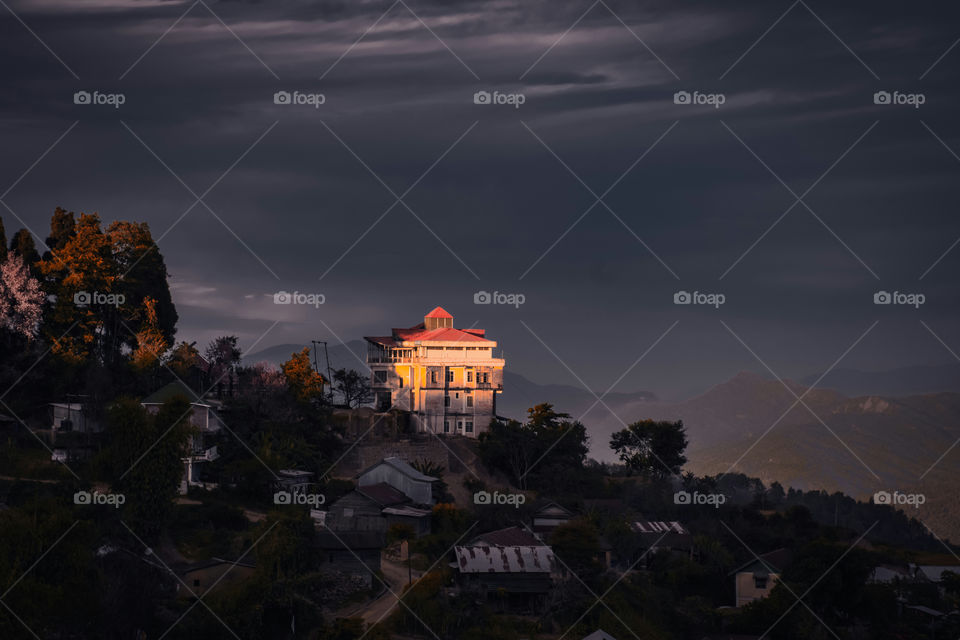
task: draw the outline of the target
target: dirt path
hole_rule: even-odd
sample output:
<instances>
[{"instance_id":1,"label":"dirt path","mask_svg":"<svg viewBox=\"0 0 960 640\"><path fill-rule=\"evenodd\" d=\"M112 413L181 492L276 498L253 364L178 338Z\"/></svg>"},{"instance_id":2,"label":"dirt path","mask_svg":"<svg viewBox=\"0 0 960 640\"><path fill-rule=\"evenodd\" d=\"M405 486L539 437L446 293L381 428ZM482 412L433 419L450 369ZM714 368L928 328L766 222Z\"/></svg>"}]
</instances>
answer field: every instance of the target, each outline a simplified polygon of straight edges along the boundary
<instances>
[{"instance_id":1,"label":"dirt path","mask_svg":"<svg viewBox=\"0 0 960 640\"><path fill-rule=\"evenodd\" d=\"M371 625L380 622L388 616L398 604L398 598L402 593L408 582L408 570L405 562L397 562L383 558L381 562L381 569L385 581L389 587L382 595L374 600L349 609L336 612L333 617L360 617L366 624ZM418 571L413 569L413 580L416 581L422 574ZM375 580L376 585L380 582Z\"/></svg>"}]
</instances>

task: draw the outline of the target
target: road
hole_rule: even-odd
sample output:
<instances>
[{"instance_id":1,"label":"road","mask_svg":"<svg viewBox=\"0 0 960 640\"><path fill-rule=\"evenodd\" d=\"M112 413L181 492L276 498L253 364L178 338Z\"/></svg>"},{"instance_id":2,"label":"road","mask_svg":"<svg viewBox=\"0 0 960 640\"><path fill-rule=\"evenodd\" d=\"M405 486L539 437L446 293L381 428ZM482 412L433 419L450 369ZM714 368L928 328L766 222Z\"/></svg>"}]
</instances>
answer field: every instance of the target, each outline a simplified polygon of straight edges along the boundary
<instances>
[{"instance_id":1,"label":"road","mask_svg":"<svg viewBox=\"0 0 960 640\"><path fill-rule=\"evenodd\" d=\"M398 598L401 594L408 581L408 570L405 562L396 562L382 557L381 568L384 579L389 587L382 595L373 601L352 607L349 611L336 612L335 617L361 617L366 624L374 624L386 618L398 604ZM421 575L419 571L413 570L413 579L417 580ZM375 584L382 586L376 579Z\"/></svg>"}]
</instances>

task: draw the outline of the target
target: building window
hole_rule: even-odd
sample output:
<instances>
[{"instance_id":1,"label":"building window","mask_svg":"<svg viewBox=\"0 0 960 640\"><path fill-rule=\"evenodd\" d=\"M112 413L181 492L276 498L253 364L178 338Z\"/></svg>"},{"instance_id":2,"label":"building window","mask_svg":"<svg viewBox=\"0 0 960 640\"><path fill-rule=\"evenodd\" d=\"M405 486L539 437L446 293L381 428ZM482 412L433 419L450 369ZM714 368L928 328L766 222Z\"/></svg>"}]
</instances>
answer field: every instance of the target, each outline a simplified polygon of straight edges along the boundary
<instances>
[{"instance_id":1,"label":"building window","mask_svg":"<svg viewBox=\"0 0 960 640\"><path fill-rule=\"evenodd\" d=\"M343 511L343 516L344 518L348 518L353 517L354 513L354 512L353 508L344 508Z\"/></svg>"},{"instance_id":2,"label":"building window","mask_svg":"<svg viewBox=\"0 0 960 640\"><path fill-rule=\"evenodd\" d=\"M404 380L402 376L399 376L398 379L398 388L401 388L401 390L404 386Z\"/></svg>"},{"instance_id":3,"label":"building window","mask_svg":"<svg viewBox=\"0 0 960 640\"><path fill-rule=\"evenodd\" d=\"M755 588L758 589L764 590L767 588L768 580L768 576L762 576L754 575Z\"/></svg>"},{"instance_id":4,"label":"building window","mask_svg":"<svg viewBox=\"0 0 960 640\"><path fill-rule=\"evenodd\" d=\"M472 383L473 381L473 371L469 369L466 373L466 379L468 383Z\"/></svg>"},{"instance_id":5,"label":"building window","mask_svg":"<svg viewBox=\"0 0 960 640\"><path fill-rule=\"evenodd\" d=\"M447 369L446 374L446 383L450 383L454 382L454 373L452 369Z\"/></svg>"},{"instance_id":6,"label":"building window","mask_svg":"<svg viewBox=\"0 0 960 640\"><path fill-rule=\"evenodd\" d=\"M474 426L472 421L466 421L465 431L468 433L473 433Z\"/></svg>"},{"instance_id":7,"label":"building window","mask_svg":"<svg viewBox=\"0 0 960 640\"><path fill-rule=\"evenodd\" d=\"M444 433L449 433L450 429L450 425L449 420L445 420L443 429Z\"/></svg>"},{"instance_id":8,"label":"building window","mask_svg":"<svg viewBox=\"0 0 960 640\"><path fill-rule=\"evenodd\" d=\"M463 421L457 421L457 427L458 431L462 431L463 429Z\"/></svg>"},{"instance_id":9,"label":"building window","mask_svg":"<svg viewBox=\"0 0 960 640\"><path fill-rule=\"evenodd\" d=\"M435 384L438 382L438 378L437 373L436 371L431 371L431 382Z\"/></svg>"},{"instance_id":10,"label":"building window","mask_svg":"<svg viewBox=\"0 0 960 640\"><path fill-rule=\"evenodd\" d=\"M195 587L199 587L200 585L200 580L198 579L194 579L193 582L193 586Z\"/></svg>"},{"instance_id":11,"label":"building window","mask_svg":"<svg viewBox=\"0 0 960 640\"><path fill-rule=\"evenodd\" d=\"M482 373L481 375L482 379L481 381L483 384L487 384L489 382L488 373Z\"/></svg>"},{"instance_id":12,"label":"building window","mask_svg":"<svg viewBox=\"0 0 960 640\"><path fill-rule=\"evenodd\" d=\"M449 395L445 395L444 400L444 405L445 407L449 407L450 405L450 399Z\"/></svg>"},{"instance_id":13,"label":"building window","mask_svg":"<svg viewBox=\"0 0 960 640\"><path fill-rule=\"evenodd\" d=\"M473 397L472 395L467 395L466 398L466 405L468 408L472 408L474 406Z\"/></svg>"},{"instance_id":14,"label":"building window","mask_svg":"<svg viewBox=\"0 0 960 640\"><path fill-rule=\"evenodd\" d=\"M384 370L378 370L374 372L374 382L378 384L382 384L386 383L387 377L387 372Z\"/></svg>"}]
</instances>

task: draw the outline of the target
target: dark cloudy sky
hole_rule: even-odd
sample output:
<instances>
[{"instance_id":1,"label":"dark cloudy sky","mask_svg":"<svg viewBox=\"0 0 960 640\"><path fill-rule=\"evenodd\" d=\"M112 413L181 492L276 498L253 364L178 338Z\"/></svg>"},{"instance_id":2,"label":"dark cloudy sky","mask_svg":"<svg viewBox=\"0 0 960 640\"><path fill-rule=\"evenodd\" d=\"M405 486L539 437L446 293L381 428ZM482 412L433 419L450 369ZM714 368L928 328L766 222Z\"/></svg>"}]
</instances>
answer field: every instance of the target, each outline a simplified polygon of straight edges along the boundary
<instances>
[{"instance_id":1,"label":"dark cloudy sky","mask_svg":"<svg viewBox=\"0 0 960 640\"><path fill-rule=\"evenodd\" d=\"M656 342L656 346L618 384L617 391L649 389L667 396L695 391L744 369L763 370L759 358L780 376L798 377L828 368L850 348L839 366L872 369L954 361L947 347L960 352L957 290L960 226L960 126L957 122L960 12L953 3L855 2L563 2L555 0L316 2L190 2L147 0L4 0L0 16L2 140L0 190L8 235L25 224L43 238L54 207L148 222L165 255L180 316L180 338L205 342L217 334L237 333L249 348L314 339L347 340L414 323L432 306L444 305L460 325L484 327L503 346L509 367L542 382L565 382L605 390ZM322 308L273 305L277 290L325 294ZM721 308L672 304L676 290L724 293ZM921 308L873 305L877 290L925 294ZM477 290L524 294L523 307L473 305ZM273 95L278 90L325 95L324 105L275 105ZM473 104L478 90L524 94L522 106ZM76 91L124 94L122 106L73 104ZM724 95L720 107L673 103L676 91ZM877 91L922 96L922 106L873 103Z\"/></svg>"}]
</instances>

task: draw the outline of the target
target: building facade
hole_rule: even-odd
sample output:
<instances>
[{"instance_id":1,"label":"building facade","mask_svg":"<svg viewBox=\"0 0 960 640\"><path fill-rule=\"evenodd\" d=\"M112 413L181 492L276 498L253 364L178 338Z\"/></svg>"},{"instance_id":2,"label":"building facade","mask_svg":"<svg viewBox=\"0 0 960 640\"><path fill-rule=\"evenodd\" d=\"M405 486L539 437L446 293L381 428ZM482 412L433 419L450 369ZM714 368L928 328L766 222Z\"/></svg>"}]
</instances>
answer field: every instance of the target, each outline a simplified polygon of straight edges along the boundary
<instances>
[{"instance_id":1,"label":"building facade","mask_svg":"<svg viewBox=\"0 0 960 640\"><path fill-rule=\"evenodd\" d=\"M487 339L483 329L457 329L453 327L453 316L438 306L425 316L422 323L407 329L393 328L390 336L366 337L368 344L367 362L372 374L371 384L376 410L398 409L410 412L415 427L418 431L452 435L457 434L473 437L488 429L490 421L496 416L496 399L502 388L504 359L494 357L495 341Z\"/></svg>"}]
</instances>

